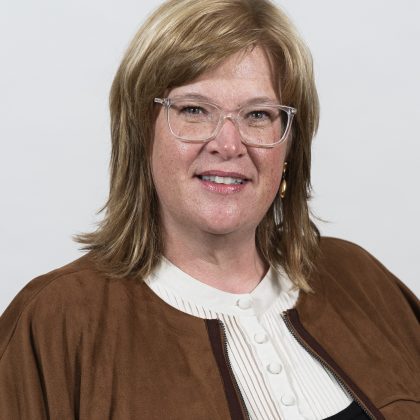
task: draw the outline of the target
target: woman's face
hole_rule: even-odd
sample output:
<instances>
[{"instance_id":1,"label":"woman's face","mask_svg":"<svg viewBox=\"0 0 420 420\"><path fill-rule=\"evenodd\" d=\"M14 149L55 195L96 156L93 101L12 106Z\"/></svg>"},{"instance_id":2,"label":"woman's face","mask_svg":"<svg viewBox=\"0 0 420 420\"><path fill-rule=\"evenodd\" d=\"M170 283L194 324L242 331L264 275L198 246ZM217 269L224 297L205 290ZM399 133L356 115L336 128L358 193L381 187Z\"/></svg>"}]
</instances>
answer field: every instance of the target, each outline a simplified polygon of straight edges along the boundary
<instances>
[{"instance_id":1,"label":"woman's face","mask_svg":"<svg viewBox=\"0 0 420 420\"><path fill-rule=\"evenodd\" d=\"M212 140L204 144L186 143L179 140L172 135L167 124L164 107L162 105L156 121L152 157L152 169L154 182L160 203L161 217L164 230L176 234L205 232L213 234L228 234L238 232L254 232L278 192L287 145L287 141L271 149L250 147L243 144L235 124L230 119L226 119L218 135ZM234 54L216 68L205 73L191 83L175 88L168 93L168 98L198 95L228 111L232 111L259 98L266 98L276 104L279 100L272 82L271 66L262 49L256 47L251 52ZM242 178L241 184L228 184L212 182L212 178L204 180L202 175L223 177L217 181L231 182L227 178Z\"/></svg>"}]
</instances>

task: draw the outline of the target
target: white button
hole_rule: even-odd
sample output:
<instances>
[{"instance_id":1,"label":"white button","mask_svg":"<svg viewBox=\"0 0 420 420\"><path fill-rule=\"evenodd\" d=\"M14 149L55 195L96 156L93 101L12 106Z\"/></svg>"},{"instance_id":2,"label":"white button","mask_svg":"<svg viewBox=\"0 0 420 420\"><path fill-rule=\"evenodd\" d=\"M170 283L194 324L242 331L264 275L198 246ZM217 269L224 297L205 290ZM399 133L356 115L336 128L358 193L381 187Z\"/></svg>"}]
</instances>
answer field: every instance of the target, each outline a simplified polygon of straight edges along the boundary
<instances>
[{"instance_id":1,"label":"white button","mask_svg":"<svg viewBox=\"0 0 420 420\"><path fill-rule=\"evenodd\" d=\"M259 344L265 343L268 339L267 334L264 332L259 332L254 335L254 340Z\"/></svg>"},{"instance_id":2,"label":"white button","mask_svg":"<svg viewBox=\"0 0 420 420\"><path fill-rule=\"evenodd\" d=\"M290 406L295 404L295 397L291 394L284 394L283 396L282 394L281 400L282 404L286 406Z\"/></svg>"},{"instance_id":3,"label":"white button","mask_svg":"<svg viewBox=\"0 0 420 420\"><path fill-rule=\"evenodd\" d=\"M245 310L251 308L252 304L252 299L249 297L244 297L239 299L238 299L237 303L238 307Z\"/></svg>"},{"instance_id":4,"label":"white button","mask_svg":"<svg viewBox=\"0 0 420 420\"><path fill-rule=\"evenodd\" d=\"M279 374L281 372L282 368L281 364L280 364L276 362L271 362L267 367L267 369L270 373L275 374Z\"/></svg>"}]
</instances>

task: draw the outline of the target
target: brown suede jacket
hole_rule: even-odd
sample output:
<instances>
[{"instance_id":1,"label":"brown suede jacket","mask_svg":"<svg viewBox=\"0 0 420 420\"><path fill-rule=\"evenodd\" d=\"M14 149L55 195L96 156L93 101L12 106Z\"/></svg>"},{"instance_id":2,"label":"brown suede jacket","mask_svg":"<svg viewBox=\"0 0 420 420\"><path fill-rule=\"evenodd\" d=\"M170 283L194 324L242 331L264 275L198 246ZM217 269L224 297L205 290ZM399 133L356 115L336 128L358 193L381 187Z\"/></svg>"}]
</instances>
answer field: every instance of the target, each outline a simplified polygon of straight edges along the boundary
<instances>
[{"instance_id":1,"label":"brown suede jacket","mask_svg":"<svg viewBox=\"0 0 420 420\"><path fill-rule=\"evenodd\" d=\"M220 321L201 319L184 313L166 304L143 283L132 279L110 279L97 270L88 254L70 264L31 281L17 296L0 319L0 420L72 419L101 420L107 419L138 420L180 419L184 420L247 419L248 415L229 364L223 325ZM323 238L321 242L321 253L311 283L316 293L310 294L301 293L296 306L282 315L298 341L334 374L372 419L420 420L420 343L418 319L419 301L408 289L367 252L355 245L341 240Z\"/></svg>"}]
</instances>

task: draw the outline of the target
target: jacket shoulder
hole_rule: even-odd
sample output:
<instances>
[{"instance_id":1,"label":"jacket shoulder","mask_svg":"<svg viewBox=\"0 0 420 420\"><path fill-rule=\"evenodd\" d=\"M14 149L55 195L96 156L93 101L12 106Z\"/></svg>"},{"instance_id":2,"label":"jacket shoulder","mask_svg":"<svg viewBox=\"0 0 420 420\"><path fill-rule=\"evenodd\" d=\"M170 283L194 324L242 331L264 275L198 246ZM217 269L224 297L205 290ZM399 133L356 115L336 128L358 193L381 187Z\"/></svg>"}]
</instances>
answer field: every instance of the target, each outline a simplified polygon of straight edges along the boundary
<instances>
[{"instance_id":1,"label":"jacket shoulder","mask_svg":"<svg viewBox=\"0 0 420 420\"><path fill-rule=\"evenodd\" d=\"M393 280L398 280L389 270L366 250L360 246L352 242L341 239L329 237L322 237L320 241L320 250L319 257L317 261L317 269L335 272L339 272L346 277L346 274L352 277L361 279L365 282L369 274L380 274L384 277L392 277Z\"/></svg>"},{"instance_id":2,"label":"jacket shoulder","mask_svg":"<svg viewBox=\"0 0 420 420\"><path fill-rule=\"evenodd\" d=\"M420 301L412 291L399 279L392 273L378 260L361 246L346 240L329 237L322 237L320 243L320 253L317 263L317 270L321 277L326 275L332 281L339 284L349 292L351 290L364 296L368 296L372 299L379 298L390 303L395 299L400 300L402 299L410 306L411 310L418 319L420 318Z\"/></svg>"},{"instance_id":3,"label":"jacket shoulder","mask_svg":"<svg viewBox=\"0 0 420 420\"><path fill-rule=\"evenodd\" d=\"M321 237L320 242L320 247L321 255L324 259L333 260L337 260L341 264L347 260L350 260L350 262L354 262L354 260L369 260L373 257L369 252L357 244L350 241L338 238L332 237Z\"/></svg>"},{"instance_id":4,"label":"jacket shoulder","mask_svg":"<svg viewBox=\"0 0 420 420\"><path fill-rule=\"evenodd\" d=\"M29 330L40 329L52 332L55 324L65 316L70 324L78 321L82 323L87 309L94 298L100 296L100 290L106 287L107 277L97 269L91 256L87 254L64 266L31 280L16 296L6 309L0 318L0 361L14 335L19 334L21 329Z\"/></svg>"}]
</instances>

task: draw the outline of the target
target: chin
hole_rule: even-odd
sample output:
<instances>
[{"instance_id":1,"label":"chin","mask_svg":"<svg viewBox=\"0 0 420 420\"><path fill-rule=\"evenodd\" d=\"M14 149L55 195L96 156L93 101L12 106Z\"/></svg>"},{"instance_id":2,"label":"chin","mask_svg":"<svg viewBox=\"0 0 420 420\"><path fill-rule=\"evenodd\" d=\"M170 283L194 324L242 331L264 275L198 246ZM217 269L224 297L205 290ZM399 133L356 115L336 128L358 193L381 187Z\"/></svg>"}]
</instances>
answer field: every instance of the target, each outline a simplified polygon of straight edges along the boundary
<instances>
[{"instance_id":1,"label":"chin","mask_svg":"<svg viewBox=\"0 0 420 420\"><path fill-rule=\"evenodd\" d=\"M229 216L225 216L223 217L219 217L208 220L208 219L202 221L200 224L202 231L212 234L217 235L226 235L241 231L250 225L245 223L243 219L233 218L229 218Z\"/></svg>"},{"instance_id":2,"label":"chin","mask_svg":"<svg viewBox=\"0 0 420 420\"><path fill-rule=\"evenodd\" d=\"M216 226L206 226L202 228L203 231L209 234L216 235L227 235L232 234L238 231L240 229L226 226L220 227L221 226L214 227Z\"/></svg>"}]
</instances>

